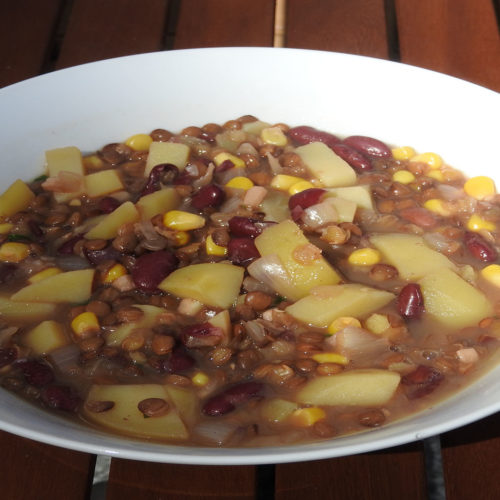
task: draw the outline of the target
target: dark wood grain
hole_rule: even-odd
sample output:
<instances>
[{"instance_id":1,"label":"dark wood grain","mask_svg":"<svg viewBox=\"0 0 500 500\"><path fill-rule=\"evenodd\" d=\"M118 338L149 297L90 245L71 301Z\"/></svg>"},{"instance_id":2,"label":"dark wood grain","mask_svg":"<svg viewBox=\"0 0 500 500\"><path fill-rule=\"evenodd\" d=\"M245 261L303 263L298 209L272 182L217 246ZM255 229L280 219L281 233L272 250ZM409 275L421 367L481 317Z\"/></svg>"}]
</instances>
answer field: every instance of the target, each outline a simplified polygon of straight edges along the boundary
<instances>
[{"instance_id":1,"label":"dark wood grain","mask_svg":"<svg viewBox=\"0 0 500 500\"><path fill-rule=\"evenodd\" d=\"M88 498L94 466L94 456L47 445L19 437L0 431L0 450L1 498L12 500L22 500L26 499L49 500L61 499L82 500Z\"/></svg>"},{"instance_id":2,"label":"dark wood grain","mask_svg":"<svg viewBox=\"0 0 500 500\"><path fill-rule=\"evenodd\" d=\"M492 0L421 0L414 2L403 0L396 0L401 60L407 63L442 72L477 83L498 91L500 90L500 38Z\"/></svg>"},{"instance_id":3,"label":"dark wood grain","mask_svg":"<svg viewBox=\"0 0 500 500\"><path fill-rule=\"evenodd\" d=\"M497 468L500 461L500 413L478 422L445 434L441 436L443 464L447 496L448 500L487 500L499 497L498 484L499 473Z\"/></svg>"},{"instance_id":4,"label":"dark wood grain","mask_svg":"<svg viewBox=\"0 0 500 500\"><path fill-rule=\"evenodd\" d=\"M114 0L75 0L56 64L56 68L61 68L103 59L159 50L163 47L164 36L168 7L168 0L122 0L118 2Z\"/></svg>"},{"instance_id":5,"label":"dark wood grain","mask_svg":"<svg viewBox=\"0 0 500 500\"><path fill-rule=\"evenodd\" d=\"M333 2L329 0L289 0L287 10L287 26L286 43L288 47L326 50L384 58L388 57L388 50L384 4L384 0L338 0Z\"/></svg>"},{"instance_id":6,"label":"dark wood grain","mask_svg":"<svg viewBox=\"0 0 500 500\"><path fill-rule=\"evenodd\" d=\"M199 466L188 466L139 462L117 459L113 459L111 467L107 493L107 500L121 500L125 498L132 498L136 500L155 500L159 498L163 500L179 500L212 498L229 499L249 499L255 496L255 467Z\"/></svg>"},{"instance_id":7,"label":"dark wood grain","mask_svg":"<svg viewBox=\"0 0 500 500\"><path fill-rule=\"evenodd\" d=\"M174 48L178 49L204 47L227 46L272 46L273 36L274 2L267 0L182 0L178 20Z\"/></svg>"},{"instance_id":8,"label":"dark wood grain","mask_svg":"<svg viewBox=\"0 0 500 500\"><path fill-rule=\"evenodd\" d=\"M16 0L16 1L0 1L0 87L14 83L24 79L38 75L42 70L44 62L49 55L55 27L63 0Z\"/></svg>"},{"instance_id":9,"label":"dark wood grain","mask_svg":"<svg viewBox=\"0 0 500 500\"><path fill-rule=\"evenodd\" d=\"M278 465L276 469L276 500L301 500L305 498L339 500L380 500L397 499L418 500L426 498L425 476L422 443L417 443L384 451L334 459L309 462Z\"/></svg>"}]
</instances>

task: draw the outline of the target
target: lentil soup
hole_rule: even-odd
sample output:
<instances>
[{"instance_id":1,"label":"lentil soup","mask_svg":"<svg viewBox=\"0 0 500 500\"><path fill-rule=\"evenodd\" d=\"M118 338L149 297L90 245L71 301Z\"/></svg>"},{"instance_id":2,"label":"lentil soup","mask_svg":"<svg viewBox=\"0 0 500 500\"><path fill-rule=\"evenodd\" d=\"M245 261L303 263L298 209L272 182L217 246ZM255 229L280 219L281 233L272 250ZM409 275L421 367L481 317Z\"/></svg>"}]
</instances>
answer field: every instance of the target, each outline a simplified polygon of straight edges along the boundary
<instances>
[{"instance_id":1,"label":"lentil soup","mask_svg":"<svg viewBox=\"0 0 500 500\"><path fill-rule=\"evenodd\" d=\"M469 382L498 348L500 268L498 261L500 206L493 181L484 175L467 179L435 153L417 153L410 147L391 148L376 139L362 136L340 137L306 126L265 123L249 115L218 125L190 126L177 133L159 129L104 146L95 153L83 155L75 146L46 151L46 174L31 182L15 181L0 197L0 379L3 387L52 411L82 419L90 425L124 435L163 442L209 446L261 446L313 441L378 427L435 404Z\"/></svg>"}]
</instances>

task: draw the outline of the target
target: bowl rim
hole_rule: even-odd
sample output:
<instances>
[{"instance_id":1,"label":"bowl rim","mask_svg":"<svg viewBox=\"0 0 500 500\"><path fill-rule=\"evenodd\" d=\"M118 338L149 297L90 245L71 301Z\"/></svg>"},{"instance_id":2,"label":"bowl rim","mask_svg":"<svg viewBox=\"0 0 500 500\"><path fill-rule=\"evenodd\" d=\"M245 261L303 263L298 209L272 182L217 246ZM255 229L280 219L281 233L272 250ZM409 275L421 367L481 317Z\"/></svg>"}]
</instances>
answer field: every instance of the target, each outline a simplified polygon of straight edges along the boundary
<instances>
[{"instance_id":1,"label":"bowl rim","mask_svg":"<svg viewBox=\"0 0 500 500\"><path fill-rule=\"evenodd\" d=\"M425 419L430 410L426 410L378 429L310 444L251 448L214 448L174 446L151 443L126 438L120 439L115 436L87 428L80 434L76 431L74 439L32 428L28 428L14 420L4 421L0 412L0 428L8 432L49 444L84 452L138 460L171 463L207 465L249 465L292 462L338 457L383 449L404 444L445 432L488 416L500 409L500 397L498 402L476 408L465 415L457 415L453 418L437 422L424 429L413 432L407 430L403 435L397 432L402 424L421 415ZM492 90L458 78L431 70L410 65L366 56L306 49L259 47L215 47L211 48L187 49L146 53L107 59L65 68L21 81L0 89L0 106L14 94L22 93L32 85L48 85L58 81L61 75L76 76L103 68L122 66L139 61L154 65L169 59L200 57L215 58L222 54L242 54L257 53L259 57L278 59L282 55L293 57L317 57L340 61L353 61L357 64L390 68L398 67L402 70L469 89L498 99L500 94ZM434 408L453 405L453 401L466 391L472 392L482 387L483 376L459 393L437 404ZM351 444L353 436L381 436L372 440L354 439L355 445ZM89 442L84 439L88 429L93 433L95 438ZM100 439L108 443L99 444Z\"/></svg>"}]
</instances>

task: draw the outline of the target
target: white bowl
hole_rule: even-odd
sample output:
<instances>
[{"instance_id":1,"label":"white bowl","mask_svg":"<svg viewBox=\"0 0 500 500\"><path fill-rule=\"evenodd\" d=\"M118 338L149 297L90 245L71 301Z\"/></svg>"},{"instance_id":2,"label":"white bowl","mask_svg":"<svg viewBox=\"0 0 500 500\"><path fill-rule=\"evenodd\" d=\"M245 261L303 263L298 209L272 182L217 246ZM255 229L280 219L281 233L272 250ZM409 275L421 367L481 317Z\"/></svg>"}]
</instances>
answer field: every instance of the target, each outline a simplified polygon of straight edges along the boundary
<instances>
[{"instance_id":1,"label":"white bowl","mask_svg":"<svg viewBox=\"0 0 500 500\"><path fill-rule=\"evenodd\" d=\"M155 53L98 62L51 73L0 90L0 146L2 167L0 185L5 187L16 178L28 179L41 172L44 150L72 144L90 152L109 142L122 140L130 135L160 127L177 131L187 126L224 121L251 113L263 120L297 125L306 124L344 135L356 134L373 136L391 144L410 145L420 152L435 151L442 155L447 163L470 174L482 173L496 178L499 186L497 143L500 94L454 78L401 64L343 54L287 49L245 48L219 48ZM320 443L251 449L218 449L160 445L105 434L45 412L0 389L0 429L44 442L77 450L131 459L189 464L260 464L310 460L354 454L406 443L456 428L500 410L500 367L497 367L454 397L418 415L372 431Z\"/></svg>"}]
</instances>

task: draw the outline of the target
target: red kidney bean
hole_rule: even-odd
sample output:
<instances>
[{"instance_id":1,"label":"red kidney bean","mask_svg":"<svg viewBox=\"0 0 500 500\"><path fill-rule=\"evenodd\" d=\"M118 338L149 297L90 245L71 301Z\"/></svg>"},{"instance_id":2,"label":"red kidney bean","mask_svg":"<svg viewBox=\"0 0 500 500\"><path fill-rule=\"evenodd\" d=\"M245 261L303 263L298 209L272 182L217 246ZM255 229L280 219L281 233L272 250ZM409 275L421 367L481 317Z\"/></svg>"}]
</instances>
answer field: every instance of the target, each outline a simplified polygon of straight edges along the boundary
<instances>
[{"instance_id":1,"label":"red kidney bean","mask_svg":"<svg viewBox=\"0 0 500 500\"><path fill-rule=\"evenodd\" d=\"M464 237L464 241L467 248L471 255L475 258L483 262L492 262L496 260L498 256L496 249L485 240L480 234L472 232L465 232Z\"/></svg>"},{"instance_id":2,"label":"red kidney bean","mask_svg":"<svg viewBox=\"0 0 500 500\"><path fill-rule=\"evenodd\" d=\"M161 371L168 373L178 373L191 369L195 364L195 360L190 356L181 348L175 348L167 359L164 360L161 366Z\"/></svg>"},{"instance_id":3,"label":"red kidney bean","mask_svg":"<svg viewBox=\"0 0 500 500\"><path fill-rule=\"evenodd\" d=\"M261 234L263 228L262 224L259 220L246 217L238 216L233 216L228 222L229 230L232 235L240 237L247 237L254 238Z\"/></svg>"},{"instance_id":4,"label":"red kidney bean","mask_svg":"<svg viewBox=\"0 0 500 500\"><path fill-rule=\"evenodd\" d=\"M10 347L12 348L4 348L0 349L0 368L4 368L3 367L13 363L17 358L18 354L18 352L16 348Z\"/></svg>"},{"instance_id":5,"label":"red kidney bean","mask_svg":"<svg viewBox=\"0 0 500 500\"><path fill-rule=\"evenodd\" d=\"M155 192L161 188L161 183L166 184L172 183L179 175L179 169L175 165L166 163L157 165L152 169L150 173L146 184L141 193L141 196Z\"/></svg>"},{"instance_id":6,"label":"red kidney bean","mask_svg":"<svg viewBox=\"0 0 500 500\"><path fill-rule=\"evenodd\" d=\"M44 388L41 393L41 399L48 407L59 410L70 412L76 411L81 401L77 393L71 388L67 386L51 385Z\"/></svg>"},{"instance_id":7,"label":"red kidney bean","mask_svg":"<svg viewBox=\"0 0 500 500\"><path fill-rule=\"evenodd\" d=\"M84 254L87 259L90 263L94 265L98 265L104 262L108 261L117 260L123 256L118 250L111 245L109 245L103 249L98 250L94 250L84 249Z\"/></svg>"},{"instance_id":8,"label":"red kidney bean","mask_svg":"<svg viewBox=\"0 0 500 500\"><path fill-rule=\"evenodd\" d=\"M223 337L223 333L222 329L214 326L207 322L199 324L191 325L184 328L181 334L181 342L188 348L195 348L216 345L220 343Z\"/></svg>"},{"instance_id":9,"label":"red kidney bean","mask_svg":"<svg viewBox=\"0 0 500 500\"><path fill-rule=\"evenodd\" d=\"M109 196L102 198L99 202L98 207L101 212L105 214L108 214L114 211L119 205L120 207L120 202L115 198Z\"/></svg>"},{"instance_id":10,"label":"red kidney bean","mask_svg":"<svg viewBox=\"0 0 500 500\"><path fill-rule=\"evenodd\" d=\"M0 263L0 283L5 283L10 280L13 276L17 268L18 267L14 264L10 263Z\"/></svg>"},{"instance_id":11,"label":"red kidney bean","mask_svg":"<svg viewBox=\"0 0 500 500\"><path fill-rule=\"evenodd\" d=\"M416 399L429 394L437 388L444 378L444 375L436 369L432 367L423 365L419 365L414 371L403 376L401 380L402 384L406 386L410 386L411 388L407 393L407 397L410 399Z\"/></svg>"},{"instance_id":12,"label":"red kidney bean","mask_svg":"<svg viewBox=\"0 0 500 500\"><path fill-rule=\"evenodd\" d=\"M228 170L229 170L235 166L233 162L231 160L227 159L225 160L215 168L215 172L218 173L224 172Z\"/></svg>"},{"instance_id":13,"label":"red kidney bean","mask_svg":"<svg viewBox=\"0 0 500 500\"><path fill-rule=\"evenodd\" d=\"M415 283L409 283L402 288L397 298L397 304L400 314L406 319L418 319L424 311L424 301L420 286Z\"/></svg>"},{"instance_id":14,"label":"red kidney bean","mask_svg":"<svg viewBox=\"0 0 500 500\"><path fill-rule=\"evenodd\" d=\"M365 136L351 136L344 139L343 143L360 152L372 157L392 157L392 153L390 149L386 144L381 141L377 139Z\"/></svg>"},{"instance_id":15,"label":"red kidney bean","mask_svg":"<svg viewBox=\"0 0 500 500\"><path fill-rule=\"evenodd\" d=\"M139 289L144 291L157 292L157 287L162 280L177 268L178 260L175 255L165 250L160 250L150 253L144 254L137 258L131 273L132 278L134 282Z\"/></svg>"},{"instance_id":16,"label":"red kidney bean","mask_svg":"<svg viewBox=\"0 0 500 500\"><path fill-rule=\"evenodd\" d=\"M437 219L434 216L430 211L422 207L412 207L404 209L399 212L401 217L406 220L416 225L425 229L429 229L435 227L438 223Z\"/></svg>"},{"instance_id":17,"label":"red kidney bean","mask_svg":"<svg viewBox=\"0 0 500 500\"><path fill-rule=\"evenodd\" d=\"M77 235L63 243L57 250L57 253L62 255L66 255L73 254L74 250L74 247L76 243L83 239L83 235Z\"/></svg>"},{"instance_id":18,"label":"red kidney bean","mask_svg":"<svg viewBox=\"0 0 500 500\"><path fill-rule=\"evenodd\" d=\"M312 142L322 142L331 147L335 144L341 142L339 138L332 134L327 132L316 129L312 127L306 126L298 126L288 130L288 136L292 138L294 142L302 145L311 143Z\"/></svg>"},{"instance_id":19,"label":"red kidney bean","mask_svg":"<svg viewBox=\"0 0 500 500\"><path fill-rule=\"evenodd\" d=\"M225 191L219 186L215 184L210 184L201 188L192 198L191 202L192 206L199 210L202 210L206 208L211 207L215 208L221 205L224 201L226 197Z\"/></svg>"},{"instance_id":20,"label":"red kidney bean","mask_svg":"<svg viewBox=\"0 0 500 500\"><path fill-rule=\"evenodd\" d=\"M291 211L298 206L305 209L320 202L321 199L326 190L321 188L311 188L299 192L293 195L289 199L288 206Z\"/></svg>"},{"instance_id":21,"label":"red kidney bean","mask_svg":"<svg viewBox=\"0 0 500 500\"><path fill-rule=\"evenodd\" d=\"M42 387L50 383L54 380L54 375L52 370L47 364L34 360L24 360L17 363L17 365L20 369L27 383L37 387Z\"/></svg>"},{"instance_id":22,"label":"red kidney bean","mask_svg":"<svg viewBox=\"0 0 500 500\"><path fill-rule=\"evenodd\" d=\"M254 260L260 257L260 254L255 245L253 239L249 238L232 238L228 244L228 258L234 263L238 265L247 266Z\"/></svg>"},{"instance_id":23,"label":"red kidney bean","mask_svg":"<svg viewBox=\"0 0 500 500\"><path fill-rule=\"evenodd\" d=\"M184 171L180 173L178 177L176 177L172 183L174 185L191 185L192 180L192 176L186 171Z\"/></svg>"},{"instance_id":24,"label":"red kidney bean","mask_svg":"<svg viewBox=\"0 0 500 500\"><path fill-rule=\"evenodd\" d=\"M245 382L229 388L208 400L204 405L202 410L205 415L212 416L218 416L223 415L232 411L238 406L246 402L252 398L259 396L264 386L262 383L251 381L249 382Z\"/></svg>"},{"instance_id":25,"label":"red kidney bean","mask_svg":"<svg viewBox=\"0 0 500 500\"><path fill-rule=\"evenodd\" d=\"M373 167L370 160L360 152L345 144L340 143L332 146L332 150L339 156L343 159L353 168L357 171L360 172L368 171L373 169Z\"/></svg>"}]
</instances>

